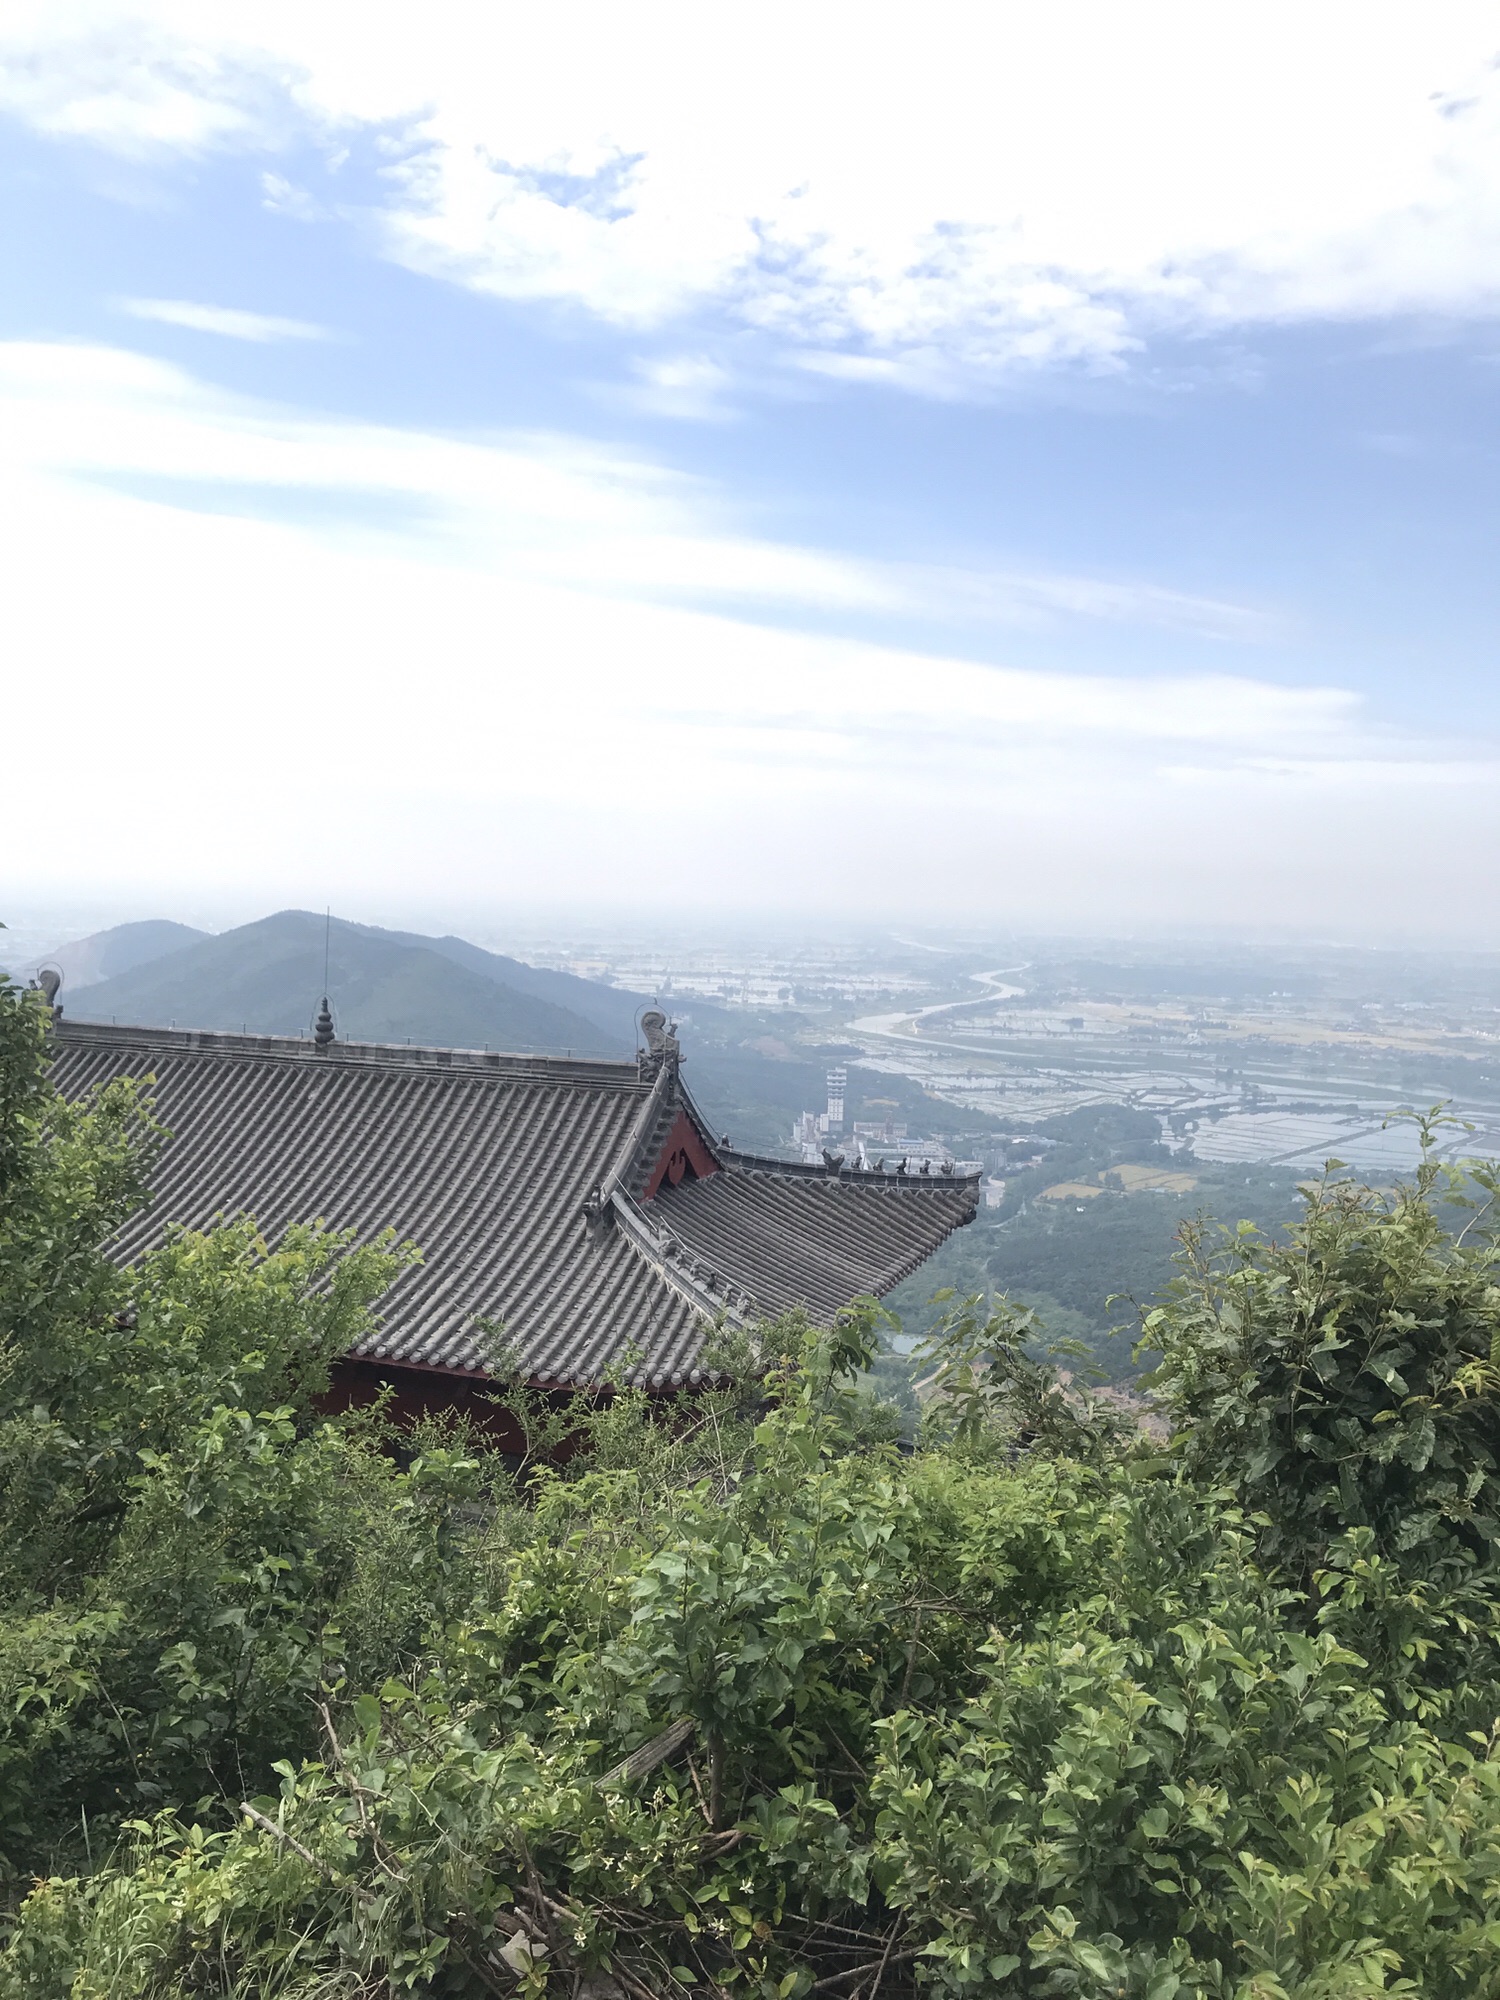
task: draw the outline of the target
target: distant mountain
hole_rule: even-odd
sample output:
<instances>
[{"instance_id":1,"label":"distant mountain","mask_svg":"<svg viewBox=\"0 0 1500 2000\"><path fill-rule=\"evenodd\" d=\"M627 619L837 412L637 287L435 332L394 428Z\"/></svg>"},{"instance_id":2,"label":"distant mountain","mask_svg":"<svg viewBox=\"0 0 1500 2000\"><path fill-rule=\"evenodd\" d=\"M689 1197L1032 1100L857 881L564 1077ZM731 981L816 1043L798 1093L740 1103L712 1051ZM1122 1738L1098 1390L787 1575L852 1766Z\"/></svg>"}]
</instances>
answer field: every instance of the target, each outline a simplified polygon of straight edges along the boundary
<instances>
[{"instance_id":1,"label":"distant mountain","mask_svg":"<svg viewBox=\"0 0 1500 2000\"><path fill-rule=\"evenodd\" d=\"M486 950L456 936L429 937L402 932L384 931L364 926L350 926L372 936L383 937L435 952L486 978L582 1016L630 1050L638 1044L637 1023L640 1011L652 1004L649 996L559 971L534 967L512 958Z\"/></svg>"},{"instance_id":2,"label":"distant mountain","mask_svg":"<svg viewBox=\"0 0 1500 2000\"><path fill-rule=\"evenodd\" d=\"M208 937L206 932L168 919L130 922L56 947L38 961L38 965L53 965L63 972L67 986L74 990L128 972Z\"/></svg>"},{"instance_id":3,"label":"distant mountain","mask_svg":"<svg viewBox=\"0 0 1500 2000\"><path fill-rule=\"evenodd\" d=\"M352 1040L411 1042L440 1046L627 1056L637 1044L636 1020L649 997L494 954L455 936L435 938L335 920L330 931L328 986L339 1035ZM82 986L67 976L60 997L67 1012L85 1020L289 1034L310 1030L323 989L325 917L307 911L286 911L213 937L168 923L129 925L64 948L50 961L61 964L83 947L130 950L132 934L163 941L163 953ZM824 1102L828 1062L849 1065L848 1116L907 1120L914 1135L994 1124L982 1113L956 1114L904 1078L859 1069L858 1050L836 1045L821 1049L744 1039L746 1023L735 1013L694 999L687 1051L689 1084L717 1130L731 1132L738 1144L772 1150L785 1144L792 1117Z\"/></svg>"},{"instance_id":4,"label":"distant mountain","mask_svg":"<svg viewBox=\"0 0 1500 2000\"><path fill-rule=\"evenodd\" d=\"M628 1054L634 1047L634 999L565 975L542 974L453 940L432 940L334 920L329 935L327 982L339 1036L356 1041L411 1041L441 1046L606 1054ZM287 911L197 942L86 987L76 998L66 981L60 997L70 1013L87 1020L285 1034L309 1030L324 989L325 918L308 912ZM498 969L513 966L519 972L603 997L595 1018L498 977Z\"/></svg>"}]
</instances>

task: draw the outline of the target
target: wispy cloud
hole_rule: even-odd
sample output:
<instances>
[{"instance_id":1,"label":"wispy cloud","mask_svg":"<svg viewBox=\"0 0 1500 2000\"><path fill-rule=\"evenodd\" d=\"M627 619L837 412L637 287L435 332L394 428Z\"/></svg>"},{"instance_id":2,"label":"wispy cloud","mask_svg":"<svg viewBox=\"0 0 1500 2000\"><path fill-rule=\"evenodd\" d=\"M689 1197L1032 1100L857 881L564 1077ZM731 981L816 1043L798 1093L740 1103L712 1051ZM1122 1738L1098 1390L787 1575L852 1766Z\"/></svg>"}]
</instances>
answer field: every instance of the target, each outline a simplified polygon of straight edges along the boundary
<instances>
[{"instance_id":1,"label":"wispy cloud","mask_svg":"<svg viewBox=\"0 0 1500 2000\"><path fill-rule=\"evenodd\" d=\"M182 300L166 299L126 298L118 301L121 310L133 317L252 343L264 343L292 340L324 340L332 337L327 327L297 319Z\"/></svg>"},{"instance_id":2,"label":"wispy cloud","mask_svg":"<svg viewBox=\"0 0 1500 2000\"><path fill-rule=\"evenodd\" d=\"M296 516L295 495L347 496L350 532L384 533L364 502L396 506L402 533L430 559L616 597L868 618L895 615L940 626L1024 631L1076 622L1172 629L1216 640L1262 640L1277 629L1269 613L1143 579L886 562L746 534L713 483L582 439L549 435L475 438L291 413L208 388L183 368L118 349L15 343L0 349L0 425L13 460L44 470L98 477L191 507L195 487L205 508Z\"/></svg>"},{"instance_id":3,"label":"wispy cloud","mask_svg":"<svg viewBox=\"0 0 1500 2000\"><path fill-rule=\"evenodd\" d=\"M327 219L329 213L304 189L300 188L283 176L271 171L261 173L260 182L263 206L272 212L303 222L312 222Z\"/></svg>"},{"instance_id":4,"label":"wispy cloud","mask_svg":"<svg viewBox=\"0 0 1500 2000\"><path fill-rule=\"evenodd\" d=\"M890 607L922 612L925 617L1034 630L1074 621L1174 630L1206 639L1263 643L1281 635L1285 621L1271 610L1178 590L1137 578L1109 578L1062 572L991 569L963 569L951 566L896 563L882 566L878 572Z\"/></svg>"}]
</instances>

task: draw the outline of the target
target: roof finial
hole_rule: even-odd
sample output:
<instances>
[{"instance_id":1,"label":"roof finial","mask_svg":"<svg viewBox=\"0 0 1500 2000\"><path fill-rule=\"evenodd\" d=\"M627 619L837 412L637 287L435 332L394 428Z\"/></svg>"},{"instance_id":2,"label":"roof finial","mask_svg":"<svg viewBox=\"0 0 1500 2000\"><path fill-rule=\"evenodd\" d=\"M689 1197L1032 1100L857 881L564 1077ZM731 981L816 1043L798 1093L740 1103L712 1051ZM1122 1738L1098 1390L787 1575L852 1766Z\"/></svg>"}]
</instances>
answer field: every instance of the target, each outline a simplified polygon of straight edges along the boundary
<instances>
[{"instance_id":1,"label":"roof finial","mask_svg":"<svg viewBox=\"0 0 1500 2000\"><path fill-rule=\"evenodd\" d=\"M325 907L325 943L324 990L321 1007L314 1024L314 1045L317 1050L324 1050L334 1041L335 1035L328 994L331 927L331 905Z\"/></svg>"}]
</instances>

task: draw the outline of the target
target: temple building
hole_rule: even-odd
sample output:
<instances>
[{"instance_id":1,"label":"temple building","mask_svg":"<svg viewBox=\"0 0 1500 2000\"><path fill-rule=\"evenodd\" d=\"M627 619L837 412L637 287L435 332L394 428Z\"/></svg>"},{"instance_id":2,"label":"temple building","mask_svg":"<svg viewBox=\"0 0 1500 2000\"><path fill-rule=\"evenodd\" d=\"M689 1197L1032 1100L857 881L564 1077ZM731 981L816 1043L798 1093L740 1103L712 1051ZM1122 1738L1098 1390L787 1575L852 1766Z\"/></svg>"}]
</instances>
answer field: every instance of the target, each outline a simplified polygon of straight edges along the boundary
<instances>
[{"instance_id":1,"label":"temple building","mask_svg":"<svg viewBox=\"0 0 1500 2000\"><path fill-rule=\"evenodd\" d=\"M381 1303L379 1332L337 1367L335 1392L353 1401L388 1383L406 1409L459 1404L486 1382L486 1339L479 1322L498 1323L532 1383L552 1390L596 1384L623 1354L639 1357L629 1379L659 1391L699 1381L699 1355L714 1326L748 1327L797 1306L825 1325L856 1295L889 1293L977 1210L978 1175L852 1170L833 1153L816 1166L753 1156L716 1137L683 1084L678 1042L660 1012L643 1017L646 1045L632 1061L587 1060L337 1041L325 1004L312 1040L101 1025L56 1018L53 1078L69 1098L120 1077L151 1078L157 1117L170 1134L153 1171L153 1201L125 1226L110 1250L127 1264L158 1245L175 1225L202 1230L216 1218L248 1213L271 1240L291 1224L319 1220L369 1241L390 1228L421 1246L423 1263L403 1273Z\"/></svg>"}]
</instances>

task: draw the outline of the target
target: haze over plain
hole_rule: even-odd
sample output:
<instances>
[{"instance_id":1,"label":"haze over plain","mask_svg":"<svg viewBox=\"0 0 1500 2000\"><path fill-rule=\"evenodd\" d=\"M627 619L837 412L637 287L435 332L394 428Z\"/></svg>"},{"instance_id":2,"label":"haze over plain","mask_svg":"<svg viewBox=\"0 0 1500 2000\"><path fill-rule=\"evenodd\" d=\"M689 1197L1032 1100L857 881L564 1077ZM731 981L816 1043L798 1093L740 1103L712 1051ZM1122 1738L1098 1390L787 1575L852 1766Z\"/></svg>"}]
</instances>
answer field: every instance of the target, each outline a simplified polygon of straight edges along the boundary
<instances>
[{"instance_id":1,"label":"haze over plain","mask_svg":"<svg viewBox=\"0 0 1500 2000\"><path fill-rule=\"evenodd\" d=\"M0 22L4 262L0 325L0 499L7 543L8 791L14 822L36 830L11 892L249 915L278 901L336 902L375 921L521 904L1070 925L1231 923L1488 942L1496 895L1480 857L1496 836L1495 402L1500 383L1500 31L1487 7L1028 8L509 10L438 4L412 23L350 7L11 5Z\"/></svg>"}]
</instances>

